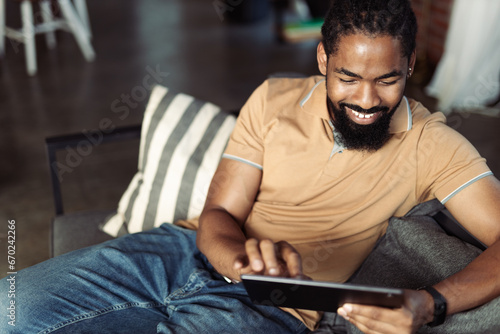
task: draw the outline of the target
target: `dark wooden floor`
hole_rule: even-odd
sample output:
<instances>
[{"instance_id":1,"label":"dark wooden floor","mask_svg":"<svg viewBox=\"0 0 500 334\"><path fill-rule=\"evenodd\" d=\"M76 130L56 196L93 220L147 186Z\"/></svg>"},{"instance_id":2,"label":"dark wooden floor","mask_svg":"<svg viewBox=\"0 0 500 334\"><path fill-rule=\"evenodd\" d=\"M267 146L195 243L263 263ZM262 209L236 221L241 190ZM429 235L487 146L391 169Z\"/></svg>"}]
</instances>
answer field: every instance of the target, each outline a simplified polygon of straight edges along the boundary
<instances>
[{"instance_id":1,"label":"dark wooden floor","mask_svg":"<svg viewBox=\"0 0 500 334\"><path fill-rule=\"evenodd\" d=\"M25 70L23 47L7 41L7 53L0 63L0 186L0 238L2 254L7 254L6 241L7 220L16 220L16 246L17 270L49 258L49 225L54 212L44 141L45 137L73 133L86 133L99 130L100 121L109 118L114 126L140 124L147 98L144 93L152 81L144 82L154 76L156 82L213 102L227 109L238 109L257 85L271 73L285 71L318 74L315 55L317 40L291 45L277 43L273 33L271 17L255 24L241 25L228 24L218 13L212 1L194 0L109 0L88 2L93 34L93 43L97 56L93 64L85 62L72 36L64 32L58 33L58 44L55 50L48 50L41 36L37 37L37 56L39 71L35 77L27 77ZM138 142L108 146L94 146L91 153L62 176L66 211L114 208L135 171L137 158ZM466 135L489 160L492 169L500 173L500 150L499 119L472 115L468 116L455 116L457 130ZM423 94L421 85L411 82L406 95L420 99L432 109L435 102ZM19 11L17 2L7 2L7 23L11 26L19 25ZM0 277L6 276L6 257L0 261ZM125 117L116 111L118 107L126 107L129 112Z\"/></svg>"}]
</instances>

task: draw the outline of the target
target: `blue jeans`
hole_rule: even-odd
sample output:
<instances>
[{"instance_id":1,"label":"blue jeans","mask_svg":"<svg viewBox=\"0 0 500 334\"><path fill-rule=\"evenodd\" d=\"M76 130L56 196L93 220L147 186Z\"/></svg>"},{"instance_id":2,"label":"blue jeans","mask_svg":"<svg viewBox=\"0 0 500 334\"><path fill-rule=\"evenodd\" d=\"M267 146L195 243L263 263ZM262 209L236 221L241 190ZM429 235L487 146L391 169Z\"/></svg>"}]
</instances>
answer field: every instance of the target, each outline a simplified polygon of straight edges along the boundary
<instances>
[{"instance_id":1,"label":"blue jeans","mask_svg":"<svg viewBox=\"0 0 500 334\"><path fill-rule=\"evenodd\" d=\"M15 278L15 327L10 325L7 315L9 282L6 278L0 281L0 333L187 333L308 333L304 324L292 315L274 307L253 305L242 284L228 284L214 269L195 245L196 232L165 223L159 228L145 232L126 236L98 245L63 255L18 272Z\"/></svg>"}]
</instances>

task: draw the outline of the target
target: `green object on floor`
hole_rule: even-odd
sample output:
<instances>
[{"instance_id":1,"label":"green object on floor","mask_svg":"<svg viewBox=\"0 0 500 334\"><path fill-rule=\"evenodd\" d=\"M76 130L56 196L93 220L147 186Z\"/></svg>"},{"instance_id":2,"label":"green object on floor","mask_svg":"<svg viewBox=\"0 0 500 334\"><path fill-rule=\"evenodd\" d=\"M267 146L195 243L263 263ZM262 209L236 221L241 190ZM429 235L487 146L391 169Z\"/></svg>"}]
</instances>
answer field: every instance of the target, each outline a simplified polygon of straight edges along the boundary
<instances>
[{"instance_id":1,"label":"green object on floor","mask_svg":"<svg viewBox=\"0 0 500 334\"><path fill-rule=\"evenodd\" d=\"M292 42L299 41L307 39L321 38L321 28L323 24L324 20L322 19L315 19L311 20L285 24L284 29L284 35L285 39Z\"/></svg>"}]
</instances>

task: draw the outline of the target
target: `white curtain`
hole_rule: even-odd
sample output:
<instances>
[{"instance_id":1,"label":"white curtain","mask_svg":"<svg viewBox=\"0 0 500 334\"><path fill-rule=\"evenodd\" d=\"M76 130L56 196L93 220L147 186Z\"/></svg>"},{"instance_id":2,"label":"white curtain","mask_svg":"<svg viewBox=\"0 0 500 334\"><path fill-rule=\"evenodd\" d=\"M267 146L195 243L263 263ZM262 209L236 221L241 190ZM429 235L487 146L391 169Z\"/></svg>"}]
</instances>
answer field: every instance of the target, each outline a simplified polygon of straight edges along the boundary
<instances>
[{"instance_id":1,"label":"white curtain","mask_svg":"<svg viewBox=\"0 0 500 334\"><path fill-rule=\"evenodd\" d=\"M447 114L453 110L471 112L495 100L500 93L500 0L455 0L453 8L443 57L440 61L432 79L426 90L428 94L439 99L438 108Z\"/></svg>"}]
</instances>

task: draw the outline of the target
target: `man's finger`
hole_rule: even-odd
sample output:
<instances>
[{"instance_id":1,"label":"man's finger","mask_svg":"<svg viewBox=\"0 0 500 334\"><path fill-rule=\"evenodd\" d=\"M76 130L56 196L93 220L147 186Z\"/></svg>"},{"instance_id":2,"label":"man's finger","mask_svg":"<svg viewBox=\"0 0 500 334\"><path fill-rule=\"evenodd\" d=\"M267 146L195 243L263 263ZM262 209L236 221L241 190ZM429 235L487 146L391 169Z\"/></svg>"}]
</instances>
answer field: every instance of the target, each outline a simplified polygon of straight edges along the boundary
<instances>
[{"instance_id":1,"label":"man's finger","mask_svg":"<svg viewBox=\"0 0 500 334\"><path fill-rule=\"evenodd\" d=\"M249 265L254 272L260 272L264 270L264 264L260 251L259 242L257 239L251 238L246 241L245 246L246 252L248 257Z\"/></svg>"},{"instance_id":2,"label":"man's finger","mask_svg":"<svg viewBox=\"0 0 500 334\"><path fill-rule=\"evenodd\" d=\"M367 319L351 318L349 321L364 333L377 334L392 334L390 333L404 334L400 332L393 332L393 328L391 328L384 330L383 329L379 331L380 330L374 329L376 328L380 328L385 326L375 326L375 322ZM392 327L391 325L387 324L387 326Z\"/></svg>"},{"instance_id":3,"label":"man's finger","mask_svg":"<svg viewBox=\"0 0 500 334\"><path fill-rule=\"evenodd\" d=\"M393 309L382 307L367 305L363 305L346 303L338 310L340 315L346 314L350 318L357 316L362 316L367 318L376 319L381 321L390 323L398 320L402 315L401 309Z\"/></svg>"},{"instance_id":4,"label":"man's finger","mask_svg":"<svg viewBox=\"0 0 500 334\"><path fill-rule=\"evenodd\" d=\"M395 324L402 322L403 315L402 314L401 309L391 309L380 307L363 305L345 304L340 308L338 309L337 313L342 316L355 325L361 330L365 332L368 328L372 333L406 333L410 329L406 324L399 328L396 328Z\"/></svg>"},{"instance_id":5,"label":"man's finger","mask_svg":"<svg viewBox=\"0 0 500 334\"><path fill-rule=\"evenodd\" d=\"M279 265L276 252L276 248L274 242L268 239L260 241L260 245L261 255L263 259L265 266L266 271L269 275L276 276L281 275Z\"/></svg>"},{"instance_id":6,"label":"man's finger","mask_svg":"<svg viewBox=\"0 0 500 334\"><path fill-rule=\"evenodd\" d=\"M288 272L290 277L294 277L303 275L302 268L302 263L300 255L290 244L284 241L281 241L277 243L278 250L281 257L286 264Z\"/></svg>"},{"instance_id":7,"label":"man's finger","mask_svg":"<svg viewBox=\"0 0 500 334\"><path fill-rule=\"evenodd\" d=\"M234 262L233 267L235 270L239 270L249 265L249 261L247 256L245 255L237 258L236 259Z\"/></svg>"},{"instance_id":8,"label":"man's finger","mask_svg":"<svg viewBox=\"0 0 500 334\"><path fill-rule=\"evenodd\" d=\"M392 324L379 321L375 319L368 318L360 315L356 315L356 316L349 318L349 322L350 322L357 327L364 333L381 334L406 334L410 332L408 332L396 327Z\"/></svg>"}]
</instances>

